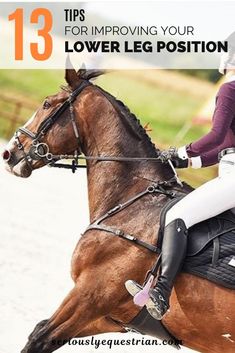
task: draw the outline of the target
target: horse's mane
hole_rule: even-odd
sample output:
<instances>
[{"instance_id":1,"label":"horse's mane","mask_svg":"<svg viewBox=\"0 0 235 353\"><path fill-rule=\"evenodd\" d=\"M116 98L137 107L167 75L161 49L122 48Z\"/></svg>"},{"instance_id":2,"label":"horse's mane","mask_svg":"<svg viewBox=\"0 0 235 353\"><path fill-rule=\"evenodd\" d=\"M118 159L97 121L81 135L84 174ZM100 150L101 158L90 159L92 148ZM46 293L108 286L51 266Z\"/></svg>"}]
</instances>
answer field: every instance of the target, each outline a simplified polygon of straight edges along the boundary
<instances>
[{"instance_id":1,"label":"horse's mane","mask_svg":"<svg viewBox=\"0 0 235 353\"><path fill-rule=\"evenodd\" d=\"M148 144L149 151L151 154L151 156L157 156L159 150L152 141L150 137L145 130L141 124L139 119L130 110L123 102L119 100L111 94L103 89L101 87L97 86L99 89L112 104L118 112L125 120L126 125L129 130L131 130L132 134L136 135L138 139ZM105 70L92 70L80 69L77 73L79 78L87 80L98 77L106 72Z\"/></svg>"},{"instance_id":2,"label":"horse's mane","mask_svg":"<svg viewBox=\"0 0 235 353\"><path fill-rule=\"evenodd\" d=\"M159 150L152 141L150 137L147 133L143 126L142 126L140 121L136 116L135 114L131 112L129 108L121 101L108 92L101 88L102 87L97 86L99 89L106 97L112 104L114 107L118 112L124 119L124 121L128 129L131 130L131 133L137 136L138 140L142 140L142 141L147 143L151 156L157 156Z\"/></svg>"}]
</instances>

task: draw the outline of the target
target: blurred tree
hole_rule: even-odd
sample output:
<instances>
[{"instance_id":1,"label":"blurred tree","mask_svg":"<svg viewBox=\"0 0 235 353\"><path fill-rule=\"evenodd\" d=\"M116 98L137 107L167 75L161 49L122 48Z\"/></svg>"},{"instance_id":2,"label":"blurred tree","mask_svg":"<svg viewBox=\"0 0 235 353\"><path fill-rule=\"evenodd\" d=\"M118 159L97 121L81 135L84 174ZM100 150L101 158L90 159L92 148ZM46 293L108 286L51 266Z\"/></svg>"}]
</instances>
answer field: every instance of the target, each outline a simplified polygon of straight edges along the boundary
<instances>
[{"instance_id":1,"label":"blurred tree","mask_svg":"<svg viewBox=\"0 0 235 353\"><path fill-rule=\"evenodd\" d=\"M216 83L221 77L221 74L219 73L217 69L204 69L206 70L200 69L187 69L183 70L175 70L185 74L196 77Z\"/></svg>"}]
</instances>

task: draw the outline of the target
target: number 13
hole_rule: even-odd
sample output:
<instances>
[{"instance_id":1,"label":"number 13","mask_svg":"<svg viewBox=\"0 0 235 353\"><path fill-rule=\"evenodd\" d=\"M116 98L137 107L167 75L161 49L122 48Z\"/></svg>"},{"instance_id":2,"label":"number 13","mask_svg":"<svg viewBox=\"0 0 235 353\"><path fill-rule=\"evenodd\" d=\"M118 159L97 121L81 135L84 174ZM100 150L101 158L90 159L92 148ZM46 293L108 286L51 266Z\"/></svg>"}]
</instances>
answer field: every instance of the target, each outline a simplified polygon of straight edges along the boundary
<instances>
[{"instance_id":1,"label":"number 13","mask_svg":"<svg viewBox=\"0 0 235 353\"><path fill-rule=\"evenodd\" d=\"M44 8L37 8L31 13L30 22L34 24L38 23L40 15L44 17L44 25L42 29L37 29L38 36L44 38L44 48L43 52L39 52L39 43L30 43L30 48L31 54L33 58L39 61L43 61L48 59L51 55L53 47L53 43L51 35L48 33L52 30L53 19L51 13L48 9ZM14 20L15 22L15 60L23 60L23 46L24 48L23 41L24 35L23 30L24 14L22 8L15 9L17 10L8 16L9 21Z\"/></svg>"}]
</instances>

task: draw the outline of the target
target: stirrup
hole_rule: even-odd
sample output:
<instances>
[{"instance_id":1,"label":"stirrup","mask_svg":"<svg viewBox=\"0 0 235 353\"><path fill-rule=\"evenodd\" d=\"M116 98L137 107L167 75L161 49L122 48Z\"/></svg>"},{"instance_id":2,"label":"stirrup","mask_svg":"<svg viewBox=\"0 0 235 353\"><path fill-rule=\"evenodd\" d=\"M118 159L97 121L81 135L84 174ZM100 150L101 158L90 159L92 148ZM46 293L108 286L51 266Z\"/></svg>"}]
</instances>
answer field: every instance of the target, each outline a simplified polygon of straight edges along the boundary
<instances>
[{"instance_id":1,"label":"stirrup","mask_svg":"<svg viewBox=\"0 0 235 353\"><path fill-rule=\"evenodd\" d=\"M134 299L133 300L135 304L141 307L143 307L148 302L149 298L149 292L154 280L154 276L152 275L151 275L148 280L145 284L144 286L141 286L137 283L131 280L126 282L126 287L130 294L131 293L134 297ZM131 287L129 292L128 287Z\"/></svg>"},{"instance_id":2,"label":"stirrup","mask_svg":"<svg viewBox=\"0 0 235 353\"><path fill-rule=\"evenodd\" d=\"M153 317L157 320L161 320L168 310L169 309L169 305L164 297L159 290L154 288L150 290L150 299L148 302L146 306L148 311L152 317Z\"/></svg>"},{"instance_id":3,"label":"stirrup","mask_svg":"<svg viewBox=\"0 0 235 353\"><path fill-rule=\"evenodd\" d=\"M128 280L125 282L125 286L127 290L133 297L140 292L143 288L141 285L136 282L132 280Z\"/></svg>"},{"instance_id":4,"label":"stirrup","mask_svg":"<svg viewBox=\"0 0 235 353\"><path fill-rule=\"evenodd\" d=\"M161 320L169 308L169 306L166 302L162 295L158 291L154 289L150 289L149 296L147 301L145 305L146 305L146 309L147 309L151 316L157 320ZM141 291L143 290L143 287L136 282L132 280L129 280L125 282L125 286L128 292L134 297ZM153 294L157 293L158 294L157 299Z\"/></svg>"}]
</instances>

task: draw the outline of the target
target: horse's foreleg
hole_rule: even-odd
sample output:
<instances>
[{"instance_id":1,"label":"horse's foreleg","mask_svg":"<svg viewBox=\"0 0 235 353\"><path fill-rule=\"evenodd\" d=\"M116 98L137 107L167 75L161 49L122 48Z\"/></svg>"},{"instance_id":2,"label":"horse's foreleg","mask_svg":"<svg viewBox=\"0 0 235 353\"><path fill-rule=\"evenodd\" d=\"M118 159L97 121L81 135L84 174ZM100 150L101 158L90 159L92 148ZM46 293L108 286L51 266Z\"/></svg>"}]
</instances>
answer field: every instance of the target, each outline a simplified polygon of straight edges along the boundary
<instances>
[{"instance_id":1,"label":"horse's foreleg","mask_svg":"<svg viewBox=\"0 0 235 353\"><path fill-rule=\"evenodd\" d=\"M87 299L85 293L80 293L76 285L67 296L54 314L49 320L45 320L38 323L33 331L28 338L28 342L22 351L22 353L50 353L57 349L67 342L65 341L76 336L80 330L90 322L96 319L97 314L88 309L89 304Z\"/></svg>"},{"instance_id":2,"label":"horse's foreleg","mask_svg":"<svg viewBox=\"0 0 235 353\"><path fill-rule=\"evenodd\" d=\"M69 338L65 339L59 336L50 341L46 346L43 336L43 332L47 333L46 332L49 328L49 320L44 320L37 324L34 330L29 337L28 342L24 348L21 352L23 353L36 352L41 352L46 353L52 352L58 349L65 344L66 344L68 339L74 337L78 338L83 337L105 333L122 332L127 332L118 325L111 321L106 317L102 317L94 322L90 323L77 334L72 335ZM39 341L37 344L37 339Z\"/></svg>"},{"instance_id":3,"label":"horse's foreleg","mask_svg":"<svg viewBox=\"0 0 235 353\"><path fill-rule=\"evenodd\" d=\"M28 338L28 342L22 351L22 353L50 353L61 347L64 343L65 345L69 339L75 337L83 337L87 335L94 335L99 333L119 331L122 329L117 325L105 317L107 314L107 302L101 300L97 303L97 291L95 294L91 287L81 286L76 285L68 295L54 314L49 320L41 321L35 328ZM98 296L101 297L102 293Z\"/></svg>"},{"instance_id":4,"label":"horse's foreleg","mask_svg":"<svg viewBox=\"0 0 235 353\"><path fill-rule=\"evenodd\" d=\"M97 334L107 333L122 332L126 332L126 330L122 328L122 326L114 322L108 317L103 317L89 324L83 329L82 329L76 337L84 337L91 336Z\"/></svg>"}]
</instances>

